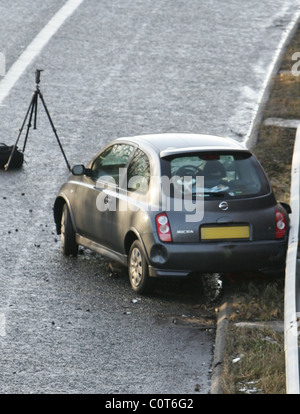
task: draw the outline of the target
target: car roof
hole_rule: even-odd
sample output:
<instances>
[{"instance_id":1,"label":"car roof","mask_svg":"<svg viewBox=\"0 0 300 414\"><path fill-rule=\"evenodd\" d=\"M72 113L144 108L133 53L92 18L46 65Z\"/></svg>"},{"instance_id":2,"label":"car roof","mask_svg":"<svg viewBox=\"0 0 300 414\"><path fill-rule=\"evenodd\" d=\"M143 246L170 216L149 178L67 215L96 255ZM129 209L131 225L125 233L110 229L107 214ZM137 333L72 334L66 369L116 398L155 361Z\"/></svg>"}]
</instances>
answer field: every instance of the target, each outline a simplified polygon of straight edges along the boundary
<instances>
[{"instance_id":1,"label":"car roof","mask_svg":"<svg viewBox=\"0 0 300 414\"><path fill-rule=\"evenodd\" d=\"M160 154L161 157L183 152L221 150L225 150L248 151L244 145L233 139L227 137L223 137L212 135L186 133L165 133L161 134L155 134L141 135L132 137L120 138L116 140L131 142L142 147L152 148L155 152Z\"/></svg>"}]
</instances>

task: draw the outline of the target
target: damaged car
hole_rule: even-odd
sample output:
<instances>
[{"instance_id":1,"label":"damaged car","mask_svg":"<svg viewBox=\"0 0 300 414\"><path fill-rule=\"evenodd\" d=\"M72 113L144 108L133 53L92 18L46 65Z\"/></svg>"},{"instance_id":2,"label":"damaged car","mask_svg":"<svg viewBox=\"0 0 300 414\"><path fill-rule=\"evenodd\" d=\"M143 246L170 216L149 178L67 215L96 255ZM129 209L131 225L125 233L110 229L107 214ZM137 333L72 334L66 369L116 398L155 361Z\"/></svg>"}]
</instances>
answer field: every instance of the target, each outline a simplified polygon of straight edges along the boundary
<instances>
[{"instance_id":1,"label":"damaged car","mask_svg":"<svg viewBox=\"0 0 300 414\"><path fill-rule=\"evenodd\" d=\"M268 178L256 157L243 145L232 139L210 135L194 134L155 134L116 139L100 150L87 165L75 165L67 181L61 187L54 203L54 215L57 231L61 236L62 252L66 255L77 256L79 246L86 247L128 268L129 280L134 291L141 294L149 292L156 277L186 277L206 273L251 272L274 273L284 269L289 229L289 206L277 201Z\"/></svg>"}]
</instances>

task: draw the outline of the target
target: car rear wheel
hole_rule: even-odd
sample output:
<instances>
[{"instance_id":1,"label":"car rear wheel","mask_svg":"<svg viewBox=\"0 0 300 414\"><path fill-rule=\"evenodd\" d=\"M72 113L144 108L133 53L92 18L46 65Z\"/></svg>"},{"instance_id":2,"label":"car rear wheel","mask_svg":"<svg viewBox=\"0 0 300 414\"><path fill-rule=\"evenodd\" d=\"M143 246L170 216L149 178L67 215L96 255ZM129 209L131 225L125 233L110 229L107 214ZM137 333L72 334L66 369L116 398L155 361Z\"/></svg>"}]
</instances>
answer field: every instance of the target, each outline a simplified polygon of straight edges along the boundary
<instances>
[{"instance_id":1,"label":"car rear wheel","mask_svg":"<svg viewBox=\"0 0 300 414\"><path fill-rule=\"evenodd\" d=\"M64 255L71 256L77 256L78 252L78 245L76 242L76 238L71 219L70 215L69 210L66 204L65 204L62 211L61 226L61 240L62 252Z\"/></svg>"},{"instance_id":2,"label":"car rear wheel","mask_svg":"<svg viewBox=\"0 0 300 414\"><path fill-rule=\"evenodd\" d=\"M132 245L130 249L128 260L128 270L130 283L132 288L136 293L143 294L147 293L151 290L152 286L152 281L150 277L149 278L148 264L145 257L141 244L137 239Z\"/></svg>"}]
</instances>

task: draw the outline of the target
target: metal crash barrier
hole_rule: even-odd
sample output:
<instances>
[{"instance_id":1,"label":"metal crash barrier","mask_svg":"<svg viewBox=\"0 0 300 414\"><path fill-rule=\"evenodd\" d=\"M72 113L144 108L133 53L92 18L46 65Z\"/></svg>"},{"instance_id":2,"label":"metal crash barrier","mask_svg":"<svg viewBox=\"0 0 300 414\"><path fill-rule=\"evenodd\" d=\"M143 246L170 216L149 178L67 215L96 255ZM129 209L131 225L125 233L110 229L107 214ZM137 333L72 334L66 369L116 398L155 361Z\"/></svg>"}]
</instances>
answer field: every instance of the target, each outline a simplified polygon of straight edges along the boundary
<instances>
[{"instance_id":1,"label":"metal crash barrier","mask_svg":"<svg viewBox=\"0 0 300 414\"><path fill-rule=\"evenodd\" d=\"M290 203L292 211L290 218L290 229L286 263L284 302L284 331L285 353L286 379L286 394L300 394L299 381L299 353L298 330L298 319L300 319L300 294L299 289L300 267L300 261L297 257L299 248L299 216L300 212L299 208L300 170L300 124L296 132L291 172L291 180Z\"/></svg>"}]
</instances>

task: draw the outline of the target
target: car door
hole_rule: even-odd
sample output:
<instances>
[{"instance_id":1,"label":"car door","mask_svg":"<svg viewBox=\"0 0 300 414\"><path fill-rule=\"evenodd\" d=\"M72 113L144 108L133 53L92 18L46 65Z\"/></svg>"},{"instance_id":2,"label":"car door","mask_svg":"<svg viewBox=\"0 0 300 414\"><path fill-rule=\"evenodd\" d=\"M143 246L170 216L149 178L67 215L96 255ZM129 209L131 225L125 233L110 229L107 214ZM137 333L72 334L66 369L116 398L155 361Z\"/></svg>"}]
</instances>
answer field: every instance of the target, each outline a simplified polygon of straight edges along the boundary
<instances>
[{"instance_id":1,"label":"car door","mask_svg":"<svg viewBox=\"0 0 300 414\"><path fill-rule=\"evenodd\" d=\"M90 177L86 177L85 183L81 186L80 193L81 200L80 217L76 217L77 226L81 234L93 241L107 247L111 247L111 224L115 217L117 205L116 202L116 196L120 179L120 174L123 174L126 166L134 151L134 146L121 143L111 145L102 151L94 160L91 166Z\"/></svg>"},{"instance_id":2,"label":"car door","mask_svg":"<svg viewBox=\"0 0 300 414\"><path fill-rule=\"evenodd\" d=\"M129 161L129 163L124 173L120 178L115 204L116 208L116 212L110 215L112 237L111 246L114 251L122 252L124 245L124 237L130 227L135 224L136 220L134 218L143 207L147 205L148 197L147 198L150 180L150 162L148 156L138 147Z\"/></svg>"}]
</instances>

